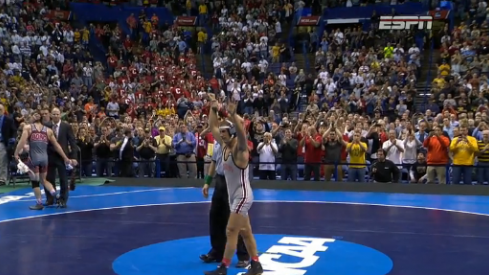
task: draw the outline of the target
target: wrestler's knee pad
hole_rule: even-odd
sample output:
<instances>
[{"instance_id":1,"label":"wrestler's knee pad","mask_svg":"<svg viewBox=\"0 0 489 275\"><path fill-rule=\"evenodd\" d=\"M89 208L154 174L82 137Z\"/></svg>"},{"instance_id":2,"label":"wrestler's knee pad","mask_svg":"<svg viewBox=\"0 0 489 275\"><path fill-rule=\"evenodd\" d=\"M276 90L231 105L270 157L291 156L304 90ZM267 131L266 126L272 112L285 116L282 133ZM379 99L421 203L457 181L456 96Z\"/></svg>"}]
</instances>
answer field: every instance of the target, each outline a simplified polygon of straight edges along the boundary
<instances>
[{"instance_id":1,"label":"wrestler's knee pad","mask_svg":"<svg viewBox=\"0 0 489 275\"><path fill-rule=\"evenodd\" d=\"M31 185L33 189L36 188L40 188L40 183L37 179L37 181L35 180L31 180Z\"/></svg>"},{"instance_id":2,"label":"wrestler's knee pad","mask_svg":"<svg viewBox=\"0 0 489 275\"><path fill-rule=\"evenodd\" d=\"M40 181L40 177L39 174L35 174L31 176L31 180L39 182Z\"/></svg>"}]
</instances>

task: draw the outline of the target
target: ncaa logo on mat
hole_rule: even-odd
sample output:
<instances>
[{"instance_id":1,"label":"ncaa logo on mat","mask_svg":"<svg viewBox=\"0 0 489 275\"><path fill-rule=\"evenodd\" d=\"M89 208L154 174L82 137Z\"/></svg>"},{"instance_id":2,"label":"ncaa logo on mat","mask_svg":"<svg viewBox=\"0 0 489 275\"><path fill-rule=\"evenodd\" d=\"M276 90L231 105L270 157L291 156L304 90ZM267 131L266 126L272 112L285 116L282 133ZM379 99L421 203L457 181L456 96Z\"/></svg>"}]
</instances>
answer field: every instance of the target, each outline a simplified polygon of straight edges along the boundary
<instances>
[{"instance_id":1,"label":"ncaa logo on mat","mask_svg":"<svg viewBox=\"0 0 489 275\"><path fill-rule=\"evenodd\" d=\"M263 275L322 275L326 274L345 275L386 275L392 270L393 264L391 259L381 252L369 247L341 240L323 238L277 235L264 235L256 234L258 249L261 253L260 260L264 269ZM118 275L149 274L169 274L190 275L203 274L203 271L214 269L216 265L201 263L198 258L200 254L206 253L209 249L209 236L168 241L139 248L121 255L113 263L113 269ZM236 257L228 271L229 275L240 275L245 273L246 269L240 269L233 267L237 260Z\"/></svg>"}]
</instances>

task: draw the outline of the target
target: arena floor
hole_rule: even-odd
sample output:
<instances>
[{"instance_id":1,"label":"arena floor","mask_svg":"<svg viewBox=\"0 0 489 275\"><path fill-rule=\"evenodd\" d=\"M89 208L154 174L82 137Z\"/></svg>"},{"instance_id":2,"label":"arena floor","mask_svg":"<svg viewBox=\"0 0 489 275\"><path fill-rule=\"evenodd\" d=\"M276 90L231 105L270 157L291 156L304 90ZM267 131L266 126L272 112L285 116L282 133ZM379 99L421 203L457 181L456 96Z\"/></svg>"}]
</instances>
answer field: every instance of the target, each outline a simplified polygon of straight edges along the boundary
<instances>
[{"instance_id":1,"label":"arena floor","mask_svg":"<svg viewBox=\"0 0 489 275\"><path fill-rule=\"evenodd\" d=\"M488 271L487 250L489 243L489 199L484 196L386 193L380 192L303 191L256 189L251 215L265 275L395 275L417 275L484 274ZM33 196L27 188L0 195L0 274L27 275L35 274L50 275L111 275L197 275L214 268L214 264L202 264L197 256L209 250L208 227L209 201L203 199L198 187L135 187L126 185L143 185L151 180L144 179L127 181L117 179L113 184L102 186L79 186L70 196L69 209L52 208L35 212L27 209L33 202ZM231 268L228 274L235 275L246 270Z\"/></svg>"}]
</instances>

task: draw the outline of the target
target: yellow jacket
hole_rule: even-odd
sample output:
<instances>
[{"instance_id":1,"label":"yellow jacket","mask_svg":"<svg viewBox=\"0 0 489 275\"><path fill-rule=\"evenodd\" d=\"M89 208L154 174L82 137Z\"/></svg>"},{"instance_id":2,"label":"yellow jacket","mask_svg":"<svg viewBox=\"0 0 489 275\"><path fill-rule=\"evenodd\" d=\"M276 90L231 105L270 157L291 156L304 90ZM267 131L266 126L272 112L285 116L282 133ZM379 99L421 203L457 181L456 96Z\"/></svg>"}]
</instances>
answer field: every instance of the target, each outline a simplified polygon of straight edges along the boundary
<instances>
[{"instance_id":1,"label":"yellow jacket","mask_svg":"<svg viewBox=\"0 0 489 275\"><path fill-rule=\"evenodd\" d=\"M450 144L450 150L453 154L453 165L474 165L474 161L477 153L479 152L477 140L473 137L467 135L467 141L459 141L459 136L453 139Z\"/></svg>"}]
</instances>

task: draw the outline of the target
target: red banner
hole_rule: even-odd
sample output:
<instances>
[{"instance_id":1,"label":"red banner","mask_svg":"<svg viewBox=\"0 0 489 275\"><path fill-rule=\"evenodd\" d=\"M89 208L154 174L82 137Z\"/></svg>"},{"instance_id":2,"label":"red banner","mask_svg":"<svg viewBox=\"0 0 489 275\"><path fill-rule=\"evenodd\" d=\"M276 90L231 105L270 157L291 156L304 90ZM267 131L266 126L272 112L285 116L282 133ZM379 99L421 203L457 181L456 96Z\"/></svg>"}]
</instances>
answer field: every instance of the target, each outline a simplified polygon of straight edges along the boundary
<instances>
[{"instance_id":1,"label":"red banner","mask_svg":"<svg viewBox=\"0 0 489 275\"><path fill-rule=\"evenodd\" d=\"M176 19L176 24L180 26L195 26L197 22L197 17L193 16L178 16Z\"/></svg>"},{"instance_id":2,"label":"red banner","mask_svg":"<svg viewBox=\"0 0 489 275\"><path fill-rule=\"evenodd\" d=\"M447 10L432 10L428 13L433 17L433 20L443 20L448 19L449 13L451 11Z\"/></svg>"},{"instance_id":3,"label":"red banner","mask_svg":"<svg viewBox=\"0 0 489 275\"><path fill-rule=\"evenodd\" d=\"M298 22L297 25L298 26L316 26L319 24L320 20L320 16L303 16L301 17L300 17Z\"/></svg>"},{"instance_id":4,"label":"red banner","mask_svg":"<svg viewBox=\"0 0 489 275\"><path fill-rule=\"evenodd\" d=\"M45 19L51 20L55 20L66 21L70 20L71 14L71 12L69 11L53 10L49 10L48 12L43 15Z\"/></svg>"}]
</instances>

